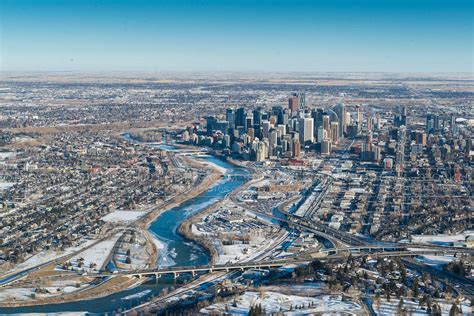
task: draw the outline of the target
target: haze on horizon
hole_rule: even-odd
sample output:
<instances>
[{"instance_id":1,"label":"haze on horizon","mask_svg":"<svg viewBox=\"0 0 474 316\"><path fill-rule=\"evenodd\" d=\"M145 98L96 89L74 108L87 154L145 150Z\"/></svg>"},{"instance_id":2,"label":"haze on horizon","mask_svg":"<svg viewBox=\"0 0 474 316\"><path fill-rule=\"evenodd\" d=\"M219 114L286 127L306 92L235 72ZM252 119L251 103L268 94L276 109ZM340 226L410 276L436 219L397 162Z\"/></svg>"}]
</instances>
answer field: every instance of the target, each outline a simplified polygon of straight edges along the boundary
<instances>
[{"instance_id":1,"label":"haze on horizon","mask_svg":"<svg viewBox=\"0 0 474 316\"><path fill-rule=\"evenodd\" d=\"M0 71L165 71L322 72L328 71L425 72L454 72L473 73L473 2L464 0L442 1L376 0L288 1L249 0L231 1L208 0L204 1L138 1L86 0L82 1L38 0L0 0Z\"/></svg>"}]
</instances>

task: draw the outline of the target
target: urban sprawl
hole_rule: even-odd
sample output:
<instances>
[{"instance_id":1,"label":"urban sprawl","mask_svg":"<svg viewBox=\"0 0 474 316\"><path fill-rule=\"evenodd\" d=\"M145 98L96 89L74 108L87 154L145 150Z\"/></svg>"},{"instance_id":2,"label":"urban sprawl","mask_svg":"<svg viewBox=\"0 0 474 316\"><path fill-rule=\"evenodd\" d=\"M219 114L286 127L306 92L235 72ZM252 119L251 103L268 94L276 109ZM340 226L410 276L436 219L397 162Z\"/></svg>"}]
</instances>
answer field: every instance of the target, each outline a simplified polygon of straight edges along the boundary
<instances>
[{"instance_id":1,"label":"urban sprawl","mask_svg":"<svg viewBox=\"0 0 474 316\"><path fill-rule=\"evenodd\" d=\"M457 75L435 76L408 74L204 74L95 74L49 74L6 74L0 82L0 314L38 312L80 312L139 315L158 314L240 314L259 315L314 314L385 315L471 315L474 296L473 162L474 86L472 78Z\"/></svg>"}]
</instances>

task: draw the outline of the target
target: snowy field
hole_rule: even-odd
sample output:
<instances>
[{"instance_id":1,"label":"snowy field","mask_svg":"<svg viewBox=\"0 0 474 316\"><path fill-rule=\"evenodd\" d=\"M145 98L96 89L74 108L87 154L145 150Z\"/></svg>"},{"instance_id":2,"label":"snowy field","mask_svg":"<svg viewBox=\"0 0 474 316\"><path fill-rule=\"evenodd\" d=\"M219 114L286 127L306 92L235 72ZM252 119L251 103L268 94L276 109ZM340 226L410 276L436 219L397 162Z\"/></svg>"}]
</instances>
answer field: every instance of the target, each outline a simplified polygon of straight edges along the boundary
<instances>
[{"instance_id":1,"label":"snowy field","mask_svg":"<svg viewBox=\"0 0 474 316\"><path fill-rule=\"evenodd\" d=\"M16 153L14 152L0 152L0 161L5 160L9 158L15 157L16 155Z\"/></svg>"},{"instance_id":2,"label":"snowy field","mask_svg":"<svg viewBox=\"0 0 474 316\"><path fill-rule=\"evenodd\" d=\"M32 289L30 288L12 288L10 289L3 289L0 293L0 301L6 302L10 302L16 300L27 300L31 299L33 293L34 293Z\"/></svg>"},{"instance_id":3,"label":"snowy field","mask_svg":"<svg viewBox=\"0 0 474 316\"><path fill-rule=\"evenodd\" d=\"M433 266L442 266L447 264L454 260L456 258L452 255L440 256L428 255L424 255L416 258L415 260L419 261L425 264Z\"/></svg>"},{"instance_id":4,"label":"snowy field","mask_svg":"<svg viewBox=\"0 0 474 316\"><path fill-rule=\"evenodd\" d=\"M32 256L23 262L19 264L13 269L8 272L25 270L47 262L62 256L67 255L84 248L96 241L94 240L86 240L81 243L77 246L66 248L65 251L55 251L51 250L47 251L42 251L37 254Z\"/></svg>"},{"instance_id":5,"label":"snowy field","mask_svg":"<svg viewBox=\"0 0 474 316\"><path fill-rule=\"evenodd\" d=\"M137 220L137 219L146 214L146 212L140 211L115 211L113 212L108 214L102 218L103 221L108 222L124 222Z\"/></svg>"},{"instance_id":6,"label":"snowy field","mask_svg":"<svg viewBox=\"0 0 474 316\"><path fill-rule=\"evenodd\" d=\"M274 241L267 240L263 237L253 237L250 242L250 244L221 245L219 241L214 244L218 253L217 264L224 264L228 262L243 262L248 261L256 257L264 252L274 244ZM287 234L285 234L281 236L280 235L279 240L285 238Z\"/></svg>"},{"instance_id":7,"label":"snowy field","mask_svg":"<svg viewBox=\"0 0 474 316\"><path fill-rule=\"evenodd\" d=\"M249 310L252 305L260 304L267 314L280 312L280 308L286 315L308 315L320 313L354 315L365 315L363 307L358 304L348 300L343 300L341 296L324 295L316 297L306 297L293 295L289 295L273 292L265 292L261 293L253 292L246 292L241 296L235 299L235 306L233 300L223 303L217 303L200 310L201 313L208 314L221 314L224 312L234 315L247 315Z\"/></svg>"},{"instance_id":8,"label":"snowy field","mask_svg":"<svg viewBox=\"0 0 474 316\"><path fill-rule=\"evenodd\" d=\"M385 298L380 298L380 305L373 303L373 308L376 313L380 316L384 316L399 315L398 307L400 300L395 298L390 300L388 303ZM410 301L409 299L405 298L403 304L404 308L408 311L408 315L414 315L418 316L425 315L430 315L426 310L426 305L424 310L422 309L417 302ZM443 302L435 301L441 307L442 315L449 315L449 312L452 306L452 303ZM461 302L461 309L463 315L472 315L471 307L469 306L470 302L466 300L466 301Z\"/></svg>"},{"instance_id":9,"label":"snowy field","mask_svg":"<svg viewBox=\"0 0 474 316\"><path fill-rule=\"evenodd\" d=\"M224 264L228 262L235 262L240 260L248 256L252 253L255 252L255 248L248 244L236 244L234 245L219 245L216 247L219 255L217 259L217 264ZM248 251L245 254L244 251Z\"/></svg>"},{"instance_id":10,"label":"snowy field","mask_svg":"<svg viewBox=\"0 0 474 316\"><path fill-rule=\"evenodd\" d=\"M15 184L16 183L8 182L0 182L0 190L6 190L14 186Z\"/></svg>"},{"instance_id":11,"label":"snowy field","mask_svg":"<svg viewBox=\"0 0 474 316\"><path fill-rule=\"evenodd\" d=\"M120 236L120 234L117 234L111 239L103 241L84 251L73 257L70 261L73 265L73 270L76 270L78 267L78 263L82 260L83 267L85 271L92 270L90 268L91 264L96 264L96 269L98 269L102 266L112 250L116 242Z\"/></svg>"},{"instance_id":12,"label":"snowy field","mask_svg":"<svg viewBox=\"0 0 474 316\"><path fill-rule=\"evenodd\" d=\"M470 230L471 231L466 231L462 234L450 235L438 234L440 235L413 235L412 237L412 241L416 243L449 243L454 242L465 241L468 235L469 236L474 235L474 231Z\"/></svg>"},{"instance_id":13,"label":"snowy field","mask_svg":"<svg viewBox=\"0 0 474 316\"><path fill-rule=\"evenodd\" d=\"M25 301L44 298L52 297L61 295L65 293L71 293L80 290L88 285L86 284L79 287L73 286L74 285L54 284L58 286L41 286L41 289L48 292L41 293L37 292L35 287L27 288L6 288L0 290L0 302Z\"/></svg>"},{"instance_id":14,"label":"snowy field","mask_svg":"<svg viewBox=\"0 0 474 316\"><path fill-rule=\"evenodd\" d=\"M141 234L137 234L133 243L130 242L131 235L127 234L126 236L127 242L122 242L120 247L115 251L114 258L117 268L134 269L132 270L146 268L148 264L149 252L146 247L147 239ZM128 265L127 261L128 256L131 260ZM129 256L126 254L129 250L130 252Z\"/></svg>"}]
</instances>

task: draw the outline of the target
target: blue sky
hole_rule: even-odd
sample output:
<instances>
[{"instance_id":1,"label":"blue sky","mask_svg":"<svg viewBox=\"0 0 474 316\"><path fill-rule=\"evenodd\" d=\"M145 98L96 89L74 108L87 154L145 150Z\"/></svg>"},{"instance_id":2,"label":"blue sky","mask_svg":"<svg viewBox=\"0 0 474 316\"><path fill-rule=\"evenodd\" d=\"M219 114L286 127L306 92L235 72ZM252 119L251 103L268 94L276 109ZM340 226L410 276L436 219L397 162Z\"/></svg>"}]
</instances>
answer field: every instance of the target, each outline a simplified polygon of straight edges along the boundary
<instances>
[{"instance_id":1,"label":"blue sky","mask_svg":"<svg viewBox=\"0 0 474 316\"><path fill-rule=\"evenodd\" d=\"M473 32L474 1L454 0L332 0L322 1L212 0L162 1L128 0L55 0L0 0L0 70L16 70L147 71L377 71L404 72L473 72Z\"/></svg>"}]
</instances>

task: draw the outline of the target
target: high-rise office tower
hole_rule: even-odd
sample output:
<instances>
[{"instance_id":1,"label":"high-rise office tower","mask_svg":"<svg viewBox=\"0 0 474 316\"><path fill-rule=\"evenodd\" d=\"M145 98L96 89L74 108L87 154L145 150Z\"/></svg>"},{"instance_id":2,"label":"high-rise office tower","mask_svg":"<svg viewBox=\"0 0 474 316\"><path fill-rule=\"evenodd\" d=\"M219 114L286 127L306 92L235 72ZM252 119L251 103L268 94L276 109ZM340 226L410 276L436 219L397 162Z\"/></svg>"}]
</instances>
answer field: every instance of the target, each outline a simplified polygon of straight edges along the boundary
<instances>
[{"instance_id":1,"label":"high-rise office tower","mask_svg":"<svg viewBox=\"0 0 474 316\"><path fill-rule=\"evenodd\" d=\"M374 127L376 130L380 130L381 126L381 123L380 114L377 113L375 116Z\"/></svg>"},{"instance_id":2,"label":"high-rise office tower","mask_svg":"<svg viewBox=\"0 0 474 316\"><path fill-rule=\"evenodd\" d=\"M289 120L290 114L290 110L288 109L284 109L283 114L283 120L282 124L287 125Z\"/></svg>"},{"instance_id":3,"label":"high-rise office tower","mask_svg":"<svg viewBox=\"0 0 474 316\"><path fill-rule=\"evenodd\" d=\"M360 108L360 105L358 105L356 106L357 110L357 123L358 131L361 131L362 129L363 115Z\"/></svg>"},{"instance_id":4,"label":"high-rise office tower","mask_svg":"<svg viewBox=\"0 0 474 316\"><path fill-rule=\"evenodd\" d=\"M264 142L260 141L257 145L256 154L256 161L264 161L266 157L266 154L267 150L266 146Z\"/></svg>"},{"instance_id":5,"label":"high-rise office tower","mask_svg":"<svg viewBox=\"0 0 474 316\"><path fill-rule=\"evenodd\" d=\"M252 140L255 138L255 131L253 127L249 127L251 128L248 128L247 132L249 136Z\"/></svg>"},{"instance_id":6,"label":"high-rise office tower","mask_svg":"<svg viewBox=\"0 0 474 316\"><path fill-rule=\"evenodd\" d=\"M272 128L269 132L269 145L271 149L275 148L277 146L278 138L278 134L277 130L273 129Z\"/></svg>"},{"instance_id":7,"label":"high-rise office tower","mask_svg":"<svg viewBox=\"0 0 474 316\"><path fill-rule=\"evenodd\" d=\"M224 146L226 147L230 147L231 145L231 139L230 135L224 135L223 142L224 142Z\"/></svg>"},{"instance_id":8,"label":"high-rise office tower","mask_svg":"<svg viewBox=\"0 0 474 316\"><path fill-rule=\"evenodd\" d=\"M235 129L235 112L233 108L228 108L226 111L226 122L227 120L229 124L229 128Z\"/></svg>"},{"instance_id":9,"label":"high-rise office tower","mask_svg":"<svg viewBox=\"0 0 474 316\"><path fill-rule=\"evenodd\" d=\"M263 111L260 107L252 111L253 115L253 125L255 126L257 126L261 125Z\"/></svg>"},{"instance_id":10,"label":"high-rise office tower","mask_svg":"<svg viewBox=\"0 0 474 316\"><path fill-rule=\"evenodd\" d=\"M402 126L406 126L407 124L407 108L404 106L400 106L399 109L399 114L396 115L394 121L395 126L399 127Z\"/></svg>"},{"instance_id":11,"label":"high-rise office tower","mask_svg":"<svg viewBox=\"0 0 474 316\"><path fill-rule=\"evenodd\" d=\"M348 137L349 137L353 138L357 136L358 132L358 129L356 124L349 124L347 128L347 133Z\"/></svg>"},{"instance_id":12,"label":"high-rise office tower","mask_svg":"<svg viewBox=\"0 0 474 316\"><path fill-rule=\"evenodd\" d=\"M326 139L321 142L321 154L324 155L329 155L331 152L332 146L331 141L330 139Z\"/></svg>"},{"instance_id":13,"label":"high-rise office tower","mask_svg":"<svg viewBox=\"0 0 474 316\"><path fill-rule=\"evenodd\" d=\"M407 124L407 108L406 106L402 106L401 111L401 124L406 126Z\"/></svg>"},{"instance_id":14,"label":"high-rise office tower","mask_svg":"<svg viewBox=\"0 0 474 316\"><path fill-rule=\"evenodd\" d=\"M372 127L373 123L373 118L371 117L367 117L366 119L367 125L367 129L368 131L372 131L373 125Z\"/></svg>"},{"instance_id":15,"label":"high-rise office tower","mask_svg":"<svg viewBox=\"0 0 474 316\"><path fill-rule=\"evenodd\" d=\"M347 134L347 129L350 124L352 123L351 120L351 113L348 111L346 111L346 119L345 117L346 124L345 131Z\"/></svg>"},{"instance_id":16,"label":"high-rise office tower","mask_svg":"<svg viewBox=\"0 0 474 316\"><path fill-rule=\"evenodd\" d=\"M300 157L300 150L301 145L299 139L297 138L292 140L292 149L293 157L298 158Z\"/></svg>"},{"instance_id":17,"label":"high-rise office tower","mask_svg":"<svg viewBox=\"0 0 474 316\"><path fill-rule=\"evenodd\" d=\"M293 132L298 131L298 119L296 118L293 118L289 119L287 127L288 127L287 133L288 132Z\"/></svg>"},{"instance_id":18,"label":"high-rise office tower","mask_svg":"<svg viewBox=\"0 0 474 316\"><path fill-rule=\"evenodd\" d=\"M343 138L344 134L346 131L347 122L346 121L346 112L345 105L342 103L338 103L334 108L334 112L336 113L338 117L338 121L339 125L338 128L338 132L339 138Z\"/></svg>"},{"instance_id":19,"label":"high-rise office tower","mask_svg":"<svg viewBox=\"0 0 474 316\"><path fill-rule=\"evenodd\" d=\"M298 97L299 109L303 111L305 110L306 103L305 94L304 92L301 92L294 94Z\"/></svg>"},{"instance_id":20,"label":"high-rise office tower","mask_svg":"<svg viewBox=\"0 0 474 316\"><path fill-rule=\"evenodd\" d=\"M301 143L304 144L307 142L313 142L314 129L313 124L313 118L303 118L299 119L299 138Z\"/></svg>"},{"instance_id":21,"label":"high-rise office tower","mask_svg":"<svg viewBox=\"0 0 474 316\"><path fill-rule=\"evenodd\" d=\"M228 134L229 130L229 122L227 121L218 121L214 123L214 129L220 131L225 134Z\"/></svg>"},{"instance_id":22,"label":"high-rise office tower","mask_svg":"<svg viewBox=\"0 0 474 316\"><path fill-rule=\"evenodd\" d=\"M209 116L210 117L206 117L206 123L207 135L211 135L213 130L215 129L215 124L217 123L217 119L215 117Z\"/></svg>"},{"instance_id":23,"label":"high-rise office tower","mask_svg":"<svg viewBox=\"0 0 474 316\"><path fill-rule=\"evenodd\" d=\"M286 148L284 145L283 147L286 151L290 151L292 150L291 146L292 140L292 135L286 134L287 135L283 136L282 141L282 146L286 141Z\"/></svg>"},{"instance_id":24,"label":"high-rise office tower","mask_svg":"<svg viewBox=\"0 0 474 316\"><path fill-rule=\"evenodd\" d=\"M281 106L273 106L272 109L272 114L276 116L277 117L277 121L276 124L283 124L284 119L283 114L284 114L283 109Z\"/></svg>"},{"instance_id":25,"label":"high-rise office tower","mask_svg":"<svg viewBox=\"0 0 474 316\"><path fill-rule=\"evenodd\" d=\"M286 125L281 124L277 126L277 128L278 134L280 138L286 135Z\"/></svg>"},{"instance_id":26,"label":"high-rise office tower","mask_svg":"<svg viewBox=\"0 0 474 316\"><path fill-rule=\"evenodd\" d=\"M245 126L244 124L245 130L247 130L250 128L253 128L253 117L251 116L247 116L245 119Z\"/></svg>"},{"instance_id":27,"label":"high-rise office tower","mask_svg":"<svg viewBox=\"0 0 474 316\"><path fill-rule=\"evenodd\" d=\"M327 134L326 131L323 126L321 126L318 128L317 137L317 142L320 143L325 139Z\"/></svg>"},{"instance_id":28,"label":"high-rise office tower","mask_svg":"<svg viewBox=\"0 0 474 316\"><path fill-rule=\"evenodd\" d=\"M323 109L319 108L317 109L313 109L311 112L311 116L313 117L314 123L314 134L317 135L319 127L322 126L322 117L324 112Z\"/></svg>"},{"instance_id":29,"label":"high-rise office tower","mask_svg":"<svg viewBox=\"0 0 474 316\"><path fill-rule=\"evenodd\" d=\"M238 108L235 113L235 126L238 127L244 127L246 130L246 112L244 108Z\"/></svg>"},{"instance_id":30,"label":"high-rise office tower","mask_svg":"<svg viewBox=\"0 0 474 316\"><path fill-rule=\"evenodd\" d=\"M434 114L428 114L426 118L426 127L428 132L432 132L440 129L439 118L439 116Z\"/></svg>"},{"instance_id":31,"label":"high-rise office tower","mask_svg":"<svg viewBox=\"0 0 474 316\"><path fill-rule=\"evenodd\" d=\"M456 124L456 118L454 114L451 114L450 119L450 125L451 131L454 135Z\"/></svg>"},{"instance_id":32,"label":"high-rise office tower","mask_svg":"<svg viewBox=\"0 0 474 316\"><path fill-rule=\"evenodd\" d=\"M381 158L381 147L379 146L374 146L372 151L373 153L373 160L377 162L380 162Z\"/></svg>"},{"instance_id":33,"label":"high-rise office tower","mask_svg":"<svg viewBox=\"0 0 474 316\"><path fill-rule=\"evenodd\" d=\"M339 140L339 123L337 122L331 122L331 137L332 143L337 143Z\"/></svg>"},{"instance_id":34,"label":"high-rise office tower","mask_svg":"<svg viewBox=\"0 0 474 316\"><path fill-rule=\"evenodd\" d=\"M290 109L292 117L293 116L295 116L298 111L299 107L299 100L297 96L293 95L289 97L288 102L288 108Z\"/></svg>"},{"instance_id":35,"label":"high-rise office tower","mask_svg":"<svg viewBox=\"0 0 474 316\"><path fill-rule=\"evenodd\" d=\"M288 144L289 144L287 140L285 139L284 138L281 142L282 150L283 148L283 152L284 154L287 150L288 152Z\"/></svg>"},{"instance_id":36,"label":"high-rise office tower","mask_svg":"<svg viewBox=\"0 0 474 316\"><path fill-rule=\"evenodd\" d=\"M266 120L264 121L262 121L262 135L264 138L268 138L269 133L270 129L270 122Z\"/></svg>"},{"instance_id":37,"label":"high-rise office tower","mask_svg":"<svg viewBox=\"0 0 474 316\"><path fill-rule=\"evenodd\" d=\"M330 119L329 115L325 114L323 114L322 119L322 125L324 129L327 133L329 133L330 127Z\"/></svg>"}]
</instances>

